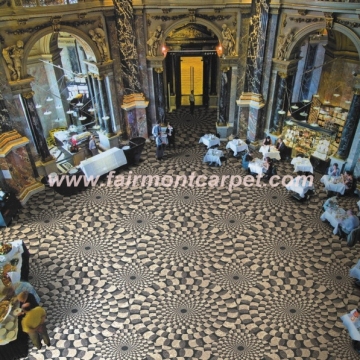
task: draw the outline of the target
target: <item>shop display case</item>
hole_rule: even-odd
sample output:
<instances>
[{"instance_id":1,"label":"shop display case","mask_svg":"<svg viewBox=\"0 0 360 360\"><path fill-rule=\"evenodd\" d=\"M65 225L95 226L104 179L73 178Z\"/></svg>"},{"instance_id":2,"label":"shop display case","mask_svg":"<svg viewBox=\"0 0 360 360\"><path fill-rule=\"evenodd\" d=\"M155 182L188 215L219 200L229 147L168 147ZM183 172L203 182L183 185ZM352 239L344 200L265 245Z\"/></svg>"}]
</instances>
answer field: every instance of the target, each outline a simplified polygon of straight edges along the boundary
<instances>
[{"instance_id":1,"label":"shop display case","mask_svg":"<svg viewBox=\"0 0 360 360\"><path fill-rule=\"evenodd\" d=\"M321 127L317 124L308 124L308 123L291 119L285 122L282 135L281 136L286 146L292 149L291 157L295 157L299 154L303 154L309 157L313 156L325 162L330 156L335 154L338 148L338 144L336 142L336 132Z\"/></svg>"}]
</instances>

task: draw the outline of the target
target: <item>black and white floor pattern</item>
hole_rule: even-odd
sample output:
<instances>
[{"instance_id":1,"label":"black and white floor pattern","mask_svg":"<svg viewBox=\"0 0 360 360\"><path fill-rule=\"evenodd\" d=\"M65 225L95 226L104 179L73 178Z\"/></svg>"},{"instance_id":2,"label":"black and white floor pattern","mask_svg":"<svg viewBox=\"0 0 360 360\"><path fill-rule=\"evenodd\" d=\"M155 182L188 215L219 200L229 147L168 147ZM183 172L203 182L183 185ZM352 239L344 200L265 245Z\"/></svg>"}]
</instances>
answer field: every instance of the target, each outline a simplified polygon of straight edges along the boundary
<instances>
[{"instance_id":1,"label":"black and white floor pattern","mask_svg":"<svg viewBox=\"0 0 360 360\"><path fill-rule=\"evenodd\" d=\"M333 234L331 226L320 221L321 206L326 198L316 177L317 194L307 202L299 202L291 197L284 187L238 187L231 192L225 187L142 187L124 188L97 186L70 197L63 197L49 189L32 197L11 226L1 230L0 240L24 239L30 251L30 281L36 288L48 313L48 323L51 345L38 351L29 344L28 360L57 359L134 360L168 359L255 360L299 359L354 360L360 357L353 349L351 340L339 317L358 306L360 293L349 276L349 270L358 260L360 244L350 249ZM201 162L207 148L198 143L200 133L215 133L216 110L197 109L193 117L185 107L167 116L177 131L176 149L167 151L164 161L156 161L154 142L147 143L139 165L120 171L122 175L187 175L246 175L238 158L230 157L226 165L212 168ZM293 168L287 161L277 164L279 175L293 174ZM341 197L341 207L355 209L357 198ZM225 151L226 142L220 146Z\"/></svg>"}]
</instances>

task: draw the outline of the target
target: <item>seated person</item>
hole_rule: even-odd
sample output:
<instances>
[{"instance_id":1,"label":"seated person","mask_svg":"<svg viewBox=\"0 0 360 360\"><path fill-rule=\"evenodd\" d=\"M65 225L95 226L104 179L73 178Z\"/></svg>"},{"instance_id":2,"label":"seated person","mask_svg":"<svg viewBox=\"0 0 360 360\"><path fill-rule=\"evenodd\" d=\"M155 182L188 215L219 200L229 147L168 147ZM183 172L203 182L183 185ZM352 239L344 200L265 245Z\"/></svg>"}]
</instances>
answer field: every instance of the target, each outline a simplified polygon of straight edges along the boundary
<instances>
[{"instance_id":1,"label":"seated person","mask_svg":"<svg viewBox=\"0 0 360 360\"><path fill-rule=\"evenodd\" d=\"M250 151L249 152L245 154L242 158L242 166L245 170L249 170L249 161L250 163L253 159L253 153L254 152Z\"/></svg>"},{"instance_id":2,"label":"seated person","mask_svg":"<svg viewBox=\"0 0 360 360\"><path fill-rule=\"evenodd\" d=\"M265 178L268 179L272 176L272 172L273 168L272 160L268 157L266 157L264 162L263 165L263 173Z\"/></svg>"},{"instance_id":3,"label":"seated person","mask_svg":"<svg viewBox=\"0 0 360 360\"><path fill-rule=\"evenodd\" d=\"M266 137L263 141L263 146L271 145L272 143L270 136L266 136Z\"/></svg>"},{"instance_id":4,"label":"seated person","mask_svg":"<svg viewBox=\"0 0 360 360\"><path fill-rule=\"evenodd\" d=\"M328 171L328 175L331 177L339 177L340 175L340 168L339 170L338 165L339 164L335 163L331 166L333 167L330 167Z\"/></svg>"},{"instance_id":5,"label":"seated person","mask_svg":"<svg viewBox=\"0 0 360 360\"><path fill-rule=\"evenodd\" d=\"M323 208L325 212L328 208L329 208L333 207L337 205L338 198L337 194L336 196L331 197L327 199L323 205Z\"/></svg>"},{"instance_id":6,"label":"seated person","mask_svg":"<svg viewBox=\"0 0 360 360\"><path fill-rule=\"evenodd\" d=\"M360 224L359 218L355 215L353 214L352 210L348 210L347 213L347 217L343 220L340 223L338 229L340 237L346 237L353 230L359 226Z\"/></svg>"},{"instance_id":7,"label":"seated person","mask_svg":"<svg viewBox=\"0 0 360 360\"><path fill-rule=\"evenodd\" d=\"M282 139L283 138L278 138L278 142L276 146L277 149L280 153L281 160L284 160L286 155L286 146Z\"/></svg>"},{"instance_id":8,"label":"seated person","mask_svg":"<svg viewBox=\"0 0 360 360\"><path fill-rule=\"evenodd\" d=\"M350 192L348 191L353 189L353 187L354 181L352 172L348 171L345 171L343 175L342 174L342 179L344 183L346 190L346 192Z\"/></svg>"}]
</instances>

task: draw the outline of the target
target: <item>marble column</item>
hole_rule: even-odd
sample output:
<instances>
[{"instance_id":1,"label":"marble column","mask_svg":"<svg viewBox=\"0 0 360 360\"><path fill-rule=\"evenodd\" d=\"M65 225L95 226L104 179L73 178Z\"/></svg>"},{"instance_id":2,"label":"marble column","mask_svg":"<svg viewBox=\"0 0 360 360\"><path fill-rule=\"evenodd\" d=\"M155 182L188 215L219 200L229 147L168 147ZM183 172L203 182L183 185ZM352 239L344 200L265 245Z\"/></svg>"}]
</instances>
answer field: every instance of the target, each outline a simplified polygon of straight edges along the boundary
<instances>
[{"instance_id":1,"label":"marble column","mask_svg":"<svg viewBox=\"0 0 360 360\"><path fill-rule=\"evenodd\" d=\"M284 114L278 113L283 111L284 109L285 93L287 85L287 74L283 73L278 73L277 91L275 95L274 111L272 121L270 128L274 128L277 134L281 134L283 126Z\"/></svg>"},{"instance_id":2,"label":"marble column","mask_svg":"<svg viewBox=\"0 0 360 360\"><path fill-rule=\"evenodd\" d=\"M98 123L98 119L95 102L96 100L93 87L91 83L91 79L89 78L92 78L90 74L86 77L86 81L89 91L89 92L91 99L91 108L94 109L93 115L96 126ZM89 110L90 109L86 110L89 111ZM90 112L91 114L91 111Z\"/></svg>"},{"instance_id":3,"label":"marble column","mask_svg":"<svg viewBox=\"0 0 360 360\"><path fill-rule=\"evenodd\" d=\"M349 154L352 142L354 138L355 131L360 119L360 89L355 89L354 93L348 114L342 133L338 150L337 156L345 160Z\"/></svg>"},{"instance_id":4,"label":"marble column","mask_svg":"<svg viewBox=\"0 0 360 360\"><path fill-rule=\"evenodd\" d=\"M219 105L218 122L219 124L226 125L228 122L227 112L228 108L228 99L229 85L228 72L231 68L226 67L224 68L223 68L221 73L220 92Z\"/></svg>"},{"instance_id":5,"label":"marble column","mask_svg":"<svg viewBox=\"0 0 360 360\"><path fill-rule=\"evenodd\" d=\"M34 100L33 98L34 92L31 91L20 94L20 95L24 108L26 116L28 120L30 129L34 140L37 151L41 158L43 162L49 161L54 159L50 154L45 137L44 138L43 128L40 119L36 110Z\"/></svg>"},{"instance_id":6,"label":"marble column","mask_svg":"<svg viewBox=\"0 0 360 360\"><path fill-rule=\"evenodd\" d=\"M153 72L154 84L155 97L156 115L157 121L159 121L163 124L166 124L165 99L164 89L163 76L163 68L154 68Z\"/></svg>"},{"instance_id":7,"label":"marble column","mask_svg":"<svg viewBox=\"0 0 360 360\"><path fill-rule=\"evenodd\" d=\"M118 47L120 54L121 70L123 83L126 95L134 93L141 93L142 91L140 80L140 76L138 60L139 57L136 45L137 44L134 27L134 11L131 0L113 0L115 10L118 39Z\"/></svg>"},{"instance_id":8,"label":"marble column","mask_svg":"<svg viewBox=\"0 0 360 360\"><path fill-rule=\"evenodd\" d=\"M103 124L101 108L100 103L100 99L98 83L95 78L95 76L96 75L92 74L90 75L94 92L94 103L95 111L97 115L96 116L98 119L100 128L102 129L104 128Z\"/></svg>"},{"instance_id":9,"label":"marble column","mask_svg":"<svg viewBox=\"0 0 360 360\"><path fill-rule=\"evenodd\" d=\"M108 135L110 132L110 120L109 111L108 100L106 90L106 88L103 76L98 76L98 82L100 101L103 116L102 118L102 122L103 126L102 130L105 130Z\"/></svg>"}]
</instances>

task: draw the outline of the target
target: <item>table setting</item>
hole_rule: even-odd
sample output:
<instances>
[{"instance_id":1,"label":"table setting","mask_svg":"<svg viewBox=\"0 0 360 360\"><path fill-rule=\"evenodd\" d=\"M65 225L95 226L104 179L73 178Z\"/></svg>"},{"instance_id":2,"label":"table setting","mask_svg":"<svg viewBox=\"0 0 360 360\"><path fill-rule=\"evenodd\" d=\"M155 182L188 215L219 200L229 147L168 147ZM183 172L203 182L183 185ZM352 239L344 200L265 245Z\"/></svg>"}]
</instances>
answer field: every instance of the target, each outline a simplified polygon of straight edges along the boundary
<instances>
[{"instance_id":1,"label":"table setting","mask_svg":"<svg viewBox=\"0 0 360 360\"><path fill-rule=\"evenodd\" d=\"M268 157L272 159L281 160L280 153L276 148L275 146L270 145L264 145L260 148L259 152L262 153L264 158Z\"/></svg>"},{"instance_id":2,"label":"table setting","mask_svg":"<svg viewBox=\"0 0 360 360\"><path fill-rule=\"evenodd\" d=\"M294 166L294 172L308 172L313 173L313 167L309 159L307 158L297 157L292 159L291 164L292 165Z\"/></svg>"},{"instance_id":3,"label":"table setting","mask_svg":"<svg viewBox=\"0 0 360 360\"><path fill-rule=\"evenodd\" d=\"M3 293L4 288L11 287L15 287L20 282L22 261L22 252L23 254L22 240L15 240L15 241L7 243L0 242L0 269L2 269L2 275L0 278L0 294ZM17 310L19 307L19 303L15 295L8 297L6 295L0 296L0 346L5 345L17 338L18 328Z\"/></svg>"},{"instance_id":4,"label":"table setting","mask_svg":"<svg viewBox=\"0 0 360 360\"><path fill-rule=\"evenodd\" d=\"M233 152L235 157L239 153L246 150L247 152L248 150L248 145L243 141L239 139L234 139L230 141L229 141L226 146L226 149L231 149Z\"/></svg>"},{"instance_id":5,"label":"table setting","mask_svg":"<svg viewBox=\"0 0 360 360\"><path fill-rule=\"evenodd\" d=\"M331 191L339 193L342 195L344 195L346 189L345 185L341 176L339 177L335 177L327 175L324 175L320 180L320 182L324 184L327 191Z\"/></svg>"},{"instance_id":6,"label":"table setting","mask_svg":"<svg viewBox=\"0 0 360 360\"><path fill-rule=\"evenodd\" d=\"M350 336L353 340L360 341L360 315L358 309L353 309L351 312L340 317L343 323L347 329Z\"/></svg>"},{"instance_id":7,"label":"table setting","mask_svg":"<svg viewBox=\"0 0 360 360\"><path fill-rule=\"evenodd\" d=\"M262 174L263 172L263 160L261 159L256 158L250 162L249 161L249 165L250 173Z\"/></svg>"},{"instance_id":8,"label":"table setting","mask_svg":"<svg viewBox=\"0 0 360 360\"><path fill-rule=\"evenodd\" d=\"M209 149L205 155L203 161L205 163L215 163L219 166L221 166L221 159L220 159L223 155L223 151L215 149Z\"/></svg>"},{"instance_id":9,"label":"table setting","mask_svg":"<svg viewBox=\"0 0 360 360\"><path fill-rule=\"evenodd\" d=\"M328 221L334 228L333 233L335 236L338 232L338 227L341 222L348 217L345 210L339 207L337 206L339 205L335 205L331 207L328 207L324 213L319 218L323 221Z\"/></svg>"},{"instance_id":10,"label":"table setting","mask_svg":"<svg viewBox=\"0 0 360 360\"><path fill-rule=\"evenodd\" d=\"M207 146L208 149L213 146L216 145L220 145L220 139L214 135L212 134L206 134L200 138L199 143L202 143Z\"/></svg>"},{"instance_id":11,"label":"table setting","mask_svg":"<svg viewBox=\"0 0 360 360\"><path fill-rule=\"evenodd\" d=\"M293 179L285 186L287 190L292 191L298 194L301 198L305 198L306 193L310 190L315 190L314 186L305 178L301 176L297 176L297 177Z\"/></svg>"}]
</instances>

